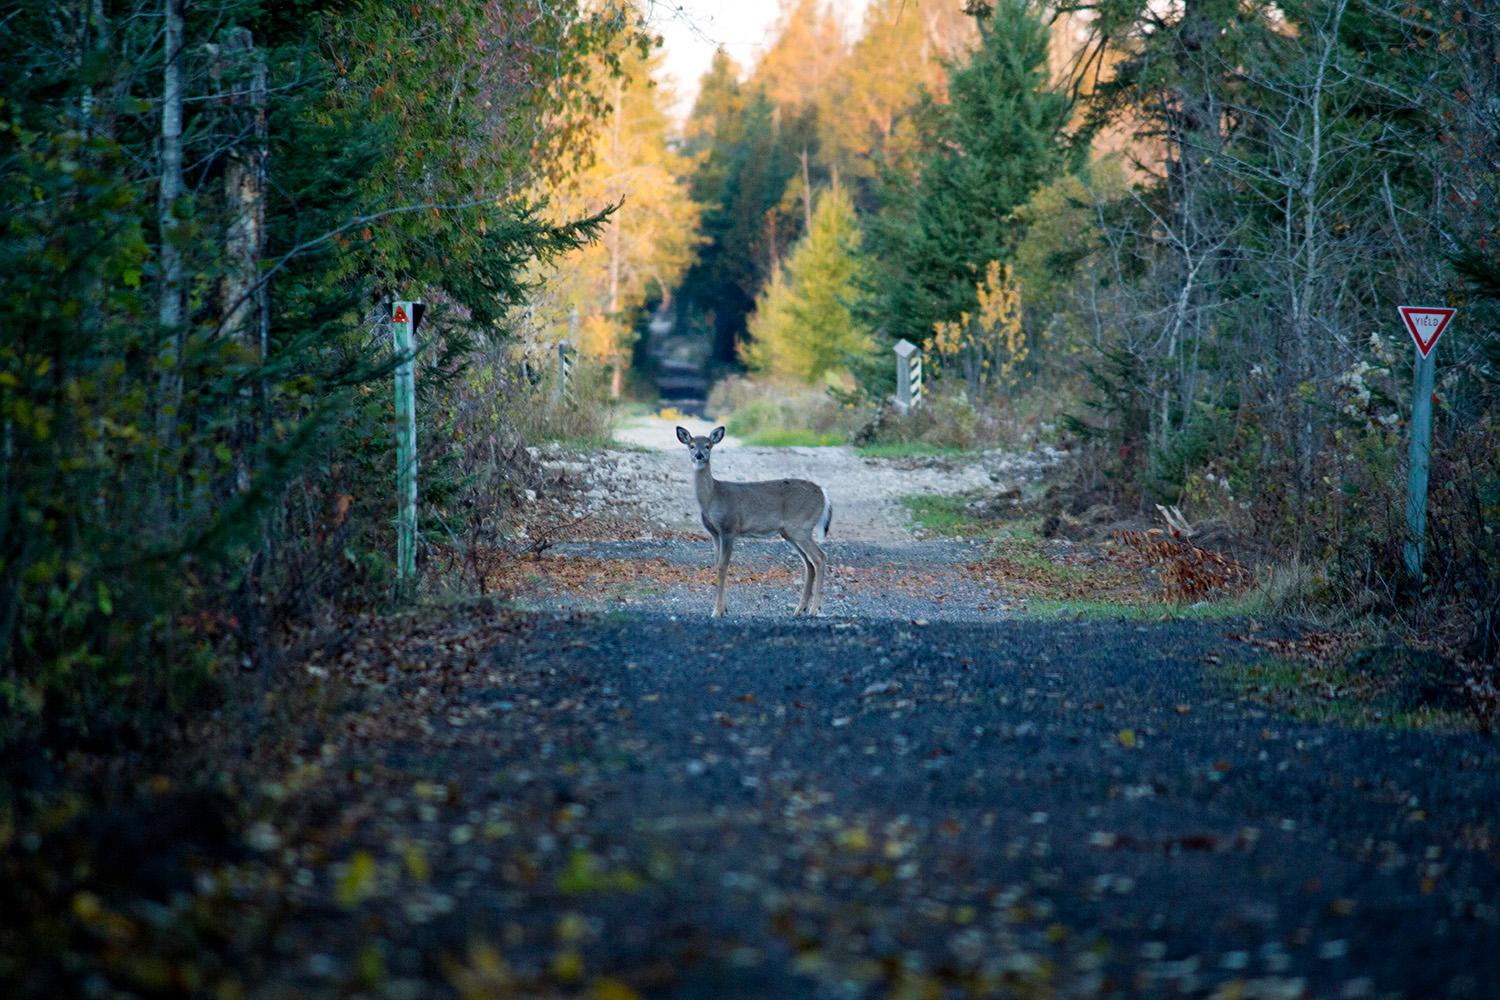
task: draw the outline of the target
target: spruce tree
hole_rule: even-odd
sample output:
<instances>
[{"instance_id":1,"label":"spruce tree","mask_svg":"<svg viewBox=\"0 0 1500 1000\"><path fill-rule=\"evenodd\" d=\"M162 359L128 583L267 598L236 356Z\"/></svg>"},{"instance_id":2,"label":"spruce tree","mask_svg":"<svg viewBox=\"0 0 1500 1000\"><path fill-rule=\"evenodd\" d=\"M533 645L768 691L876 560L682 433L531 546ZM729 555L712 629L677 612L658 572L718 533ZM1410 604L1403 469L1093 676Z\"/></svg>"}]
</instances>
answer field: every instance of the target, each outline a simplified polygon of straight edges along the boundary
<instances>
[{"instance_id":1,"label":"spruce tree","mask_svg":"<svg viewBox=\"0 0 1500 1000\"><path fill-rule=\"evenodd\" d=\"M951 71L948 104L942 106L928 97L922 110L923 149L914 177L888 172L883 183L884 206L870 227L870 251L876 264L872 271L871 319L893 340L902 337L918 344L931 335L935 323L953 320L976 305L976 286L988 261L1009 261L1018 233L1012 213L1026 203L1033 191L1063 171L1068 159L1064 130L1070 111L1069 98L1048 82L1048 29L1027 0L1002 0L993 13L976 15L981 44L966 64Z\"/></svg>"}]
</instances>

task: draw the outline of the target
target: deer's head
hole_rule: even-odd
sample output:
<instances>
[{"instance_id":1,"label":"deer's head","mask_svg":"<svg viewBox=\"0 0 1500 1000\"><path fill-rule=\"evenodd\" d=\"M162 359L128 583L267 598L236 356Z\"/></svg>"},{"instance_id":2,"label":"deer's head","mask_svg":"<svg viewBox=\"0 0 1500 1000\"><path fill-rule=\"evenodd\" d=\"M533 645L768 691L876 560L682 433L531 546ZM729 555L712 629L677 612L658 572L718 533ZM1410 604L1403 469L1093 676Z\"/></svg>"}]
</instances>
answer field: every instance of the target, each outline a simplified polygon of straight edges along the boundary
<instances>
[{"instance_id":1,"label":"deer's head","mask_svg":"<svg viewBox=\"0 0 1500 1000\"><path fill-rule=\"evenodd\" d=\"M693 436L684 427L676 426L676 433L678 440L687 447L694 469L705 469L709 464L710 450L724 438L726 429L722 426L717 427L707 436Z\"/></svg>"}]
</instances>

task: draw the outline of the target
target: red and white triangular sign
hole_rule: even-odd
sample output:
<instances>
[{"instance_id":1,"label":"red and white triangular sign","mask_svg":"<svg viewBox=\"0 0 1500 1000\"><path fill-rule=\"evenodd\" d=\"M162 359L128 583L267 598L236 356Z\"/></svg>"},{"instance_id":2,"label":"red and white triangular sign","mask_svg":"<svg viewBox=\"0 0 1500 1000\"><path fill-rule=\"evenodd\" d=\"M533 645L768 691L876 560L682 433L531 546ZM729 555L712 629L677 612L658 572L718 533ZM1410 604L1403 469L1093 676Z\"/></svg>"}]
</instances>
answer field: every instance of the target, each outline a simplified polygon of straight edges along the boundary
<instances>
[{"instance_id":1,"label":"red and white triangular sign","mask_svg":"<svg viewBox=\"0 0 1500 1000\"><path fill-rule=\"evenodd\" d=\"M1427 357L1457 311L1451 308L1402 305L1398 307L1402 318L1422 357Z\"/></svg>"},{"instance_id":2,"label":"red and white triangular sign","mask_svg":"<svg viewBox=\"0 0 1500 1000\"><path fill-rule=\"evenodd\" d=\"M395 307L392 322L397 323L406 323L410 322L409 318L403 304L399 303Z\"/></svg>"}]
</instances>

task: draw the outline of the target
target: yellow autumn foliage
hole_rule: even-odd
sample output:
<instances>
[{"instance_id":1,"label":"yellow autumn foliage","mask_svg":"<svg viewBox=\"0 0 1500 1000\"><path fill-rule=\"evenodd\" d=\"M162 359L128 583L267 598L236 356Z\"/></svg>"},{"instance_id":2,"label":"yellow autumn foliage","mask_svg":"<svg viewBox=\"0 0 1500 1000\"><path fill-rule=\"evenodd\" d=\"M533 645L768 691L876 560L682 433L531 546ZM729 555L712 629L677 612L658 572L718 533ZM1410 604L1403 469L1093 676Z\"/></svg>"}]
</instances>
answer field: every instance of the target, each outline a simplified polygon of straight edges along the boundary
<instances>
[{"instance_id":1,"label":"yellow autumn foliage","mask_svg":"<svg viewBox=\"0 0 1500 1000\"><path fill-rule=\"evenodd\" d=\"M1013 274L1010 265L992 259L987 263L983 280L976 284L977 311L961 313L957 321L941 321L934 324L933 332L923 346L935 363L933 367L957 366L968 384L971 398L996 384L1011 384L1018 367L1028 356L1029 350L1022 322L1022 300L1020 283Z\"/></svg>"}]
</instances>

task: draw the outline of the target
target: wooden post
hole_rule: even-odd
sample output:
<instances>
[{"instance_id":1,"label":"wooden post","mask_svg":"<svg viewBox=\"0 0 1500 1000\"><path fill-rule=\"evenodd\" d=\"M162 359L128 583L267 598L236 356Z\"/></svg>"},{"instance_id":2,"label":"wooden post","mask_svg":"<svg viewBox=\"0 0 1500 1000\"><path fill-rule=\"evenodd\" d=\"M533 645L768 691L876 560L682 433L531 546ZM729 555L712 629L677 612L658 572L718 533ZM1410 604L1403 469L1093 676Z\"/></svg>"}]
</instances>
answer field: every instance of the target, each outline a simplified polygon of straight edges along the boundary
<instances>
[{"instance_id":1,"label":"wooden post","mask_svg":"<svg viewBox=\"0 0 1500 1000\"><path fill-rule=\"evenodd\" d=\"M392 322L393 346L398 362L395 371L395 433L397 449L397 580L405 587L415 575L415 554L417 519L417 469L414 366L415 344L414 335L422 303L407 300L393 303Z\"/></svg>"},{"instance_id":2,"label":"wooden post","mask_svg":"<svg viewBox=\"0 0 1500 1000\"><path fill-rule=\"evenodd\" d=\"M922 361L920 349L903 338L894 347L897 359L896 407L904 413L921 404L923 394L922 375Z\"/></svg>"}]
</instances>

